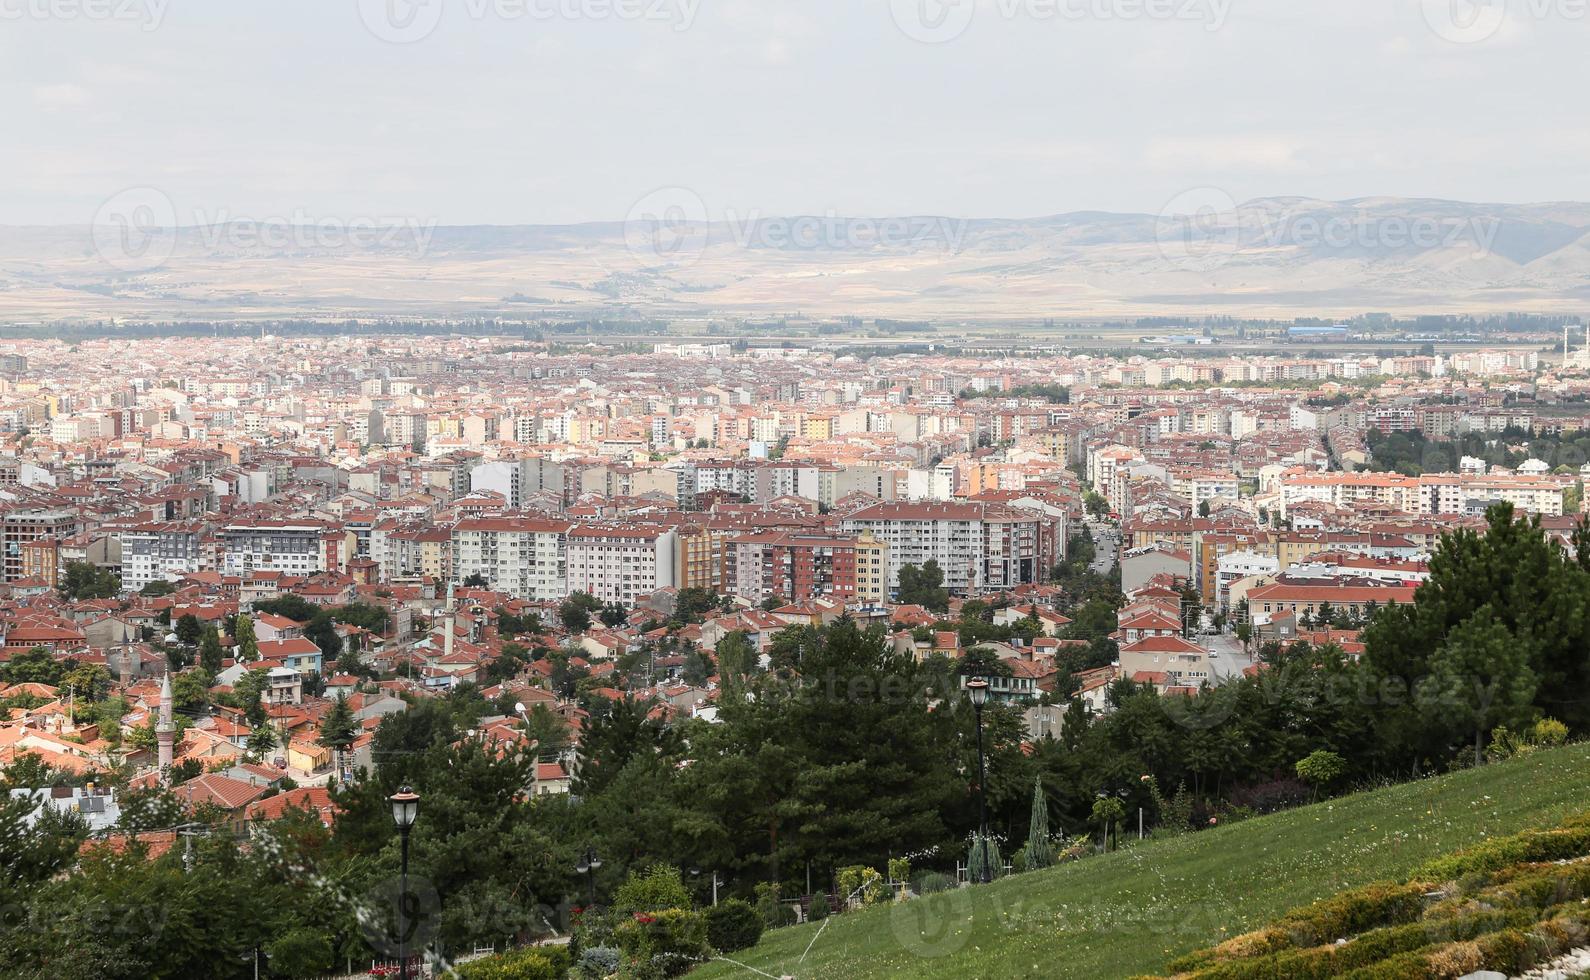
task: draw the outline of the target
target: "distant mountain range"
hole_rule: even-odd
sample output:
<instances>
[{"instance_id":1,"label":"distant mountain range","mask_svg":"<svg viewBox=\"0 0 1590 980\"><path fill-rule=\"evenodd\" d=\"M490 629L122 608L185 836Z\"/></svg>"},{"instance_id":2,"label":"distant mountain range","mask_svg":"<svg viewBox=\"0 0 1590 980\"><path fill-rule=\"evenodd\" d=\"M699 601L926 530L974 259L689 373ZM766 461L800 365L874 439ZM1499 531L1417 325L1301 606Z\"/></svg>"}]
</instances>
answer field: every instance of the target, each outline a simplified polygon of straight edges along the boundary
<instances>
[{"instance_id":1,"label":"distant mountain range","mask_svg":"<svg viewBox=\"0 0 1590 980\"><path fill-rule=\"evenodd\" d=\"M1192 193L1161 215L1084 212L1025 219L758 217L692 220L690 202L660 204L631 221L558 226L437 226L420 221L253 225L235 222L166 229L157 219L161 210L130 205L93 227L0 227L0 322L68 318L213 318L327 315L759 315L787 313L957 319L1115 315L1349 315L1362 312L1579 312L1590 299L1590 203L1491 205L1433 200L1378 198L1334 202L1273 197L1237 205Z\"/></svg>"}]
</instances>

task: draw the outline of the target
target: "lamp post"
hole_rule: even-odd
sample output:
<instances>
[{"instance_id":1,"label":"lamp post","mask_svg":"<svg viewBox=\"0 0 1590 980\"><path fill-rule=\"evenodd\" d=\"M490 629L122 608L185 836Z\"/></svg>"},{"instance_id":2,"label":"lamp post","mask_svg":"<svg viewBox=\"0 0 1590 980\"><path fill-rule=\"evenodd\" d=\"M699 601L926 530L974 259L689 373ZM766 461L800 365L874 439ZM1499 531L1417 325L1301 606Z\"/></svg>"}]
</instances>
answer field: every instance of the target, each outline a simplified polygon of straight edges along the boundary
<instances>
[{"instance_id":1,"label":"lamp post","mask_svg":"<svg viewBox=\"0 0 1590 980\"><path fill-rule=\"evenodd\" d=\"M592 847L588 847L581 856L576 868L579 873L586 875L588 884L589 906L595 907L594 876L595 871L600 868L602 863L596 851Z\"/></svg>"},{"instance_id":2,"label":"lamp post","mask_svg":"<svg viewBox=\"0 0 1590 980\"><path fill-rule=\"evenodd\" d=\"M988 883L991 879L987 841L986 798L986 773L983 740L983 708L988 696L988 682L980 678L967 681L966 686L975 710L978 754L979 826L978 846L981 858L980 883Z\"/></svg>"},{"instance_id":3,"label":"lamp post","mask_svg":"<svg viewBox=\"0 0 1590 980\"><path fill-rule=\"evenodd\" d=\"M401 980L409 980L409 968L406 944L410 920L415 910L410 907L411 903L407 882L410 831L417 817L419 797L409 786L403 786L400 791L389 798L394 822L400 834L401 844L400 887L397 924L399 949L399 967Z\"/></svg>"},{"instance_id":4,"label":"lamp post","mask_svg":"<svg viewBox=\"0 0 1590 980\"><path fill-rule=\"evenodd\" d=\"M714 869L711 873L712 905L717 907L718 901L719 877L717 872ZM693 868L690 873L694 877L698 877L702 873L700 868Z\"/></svg>"}]
</instances>

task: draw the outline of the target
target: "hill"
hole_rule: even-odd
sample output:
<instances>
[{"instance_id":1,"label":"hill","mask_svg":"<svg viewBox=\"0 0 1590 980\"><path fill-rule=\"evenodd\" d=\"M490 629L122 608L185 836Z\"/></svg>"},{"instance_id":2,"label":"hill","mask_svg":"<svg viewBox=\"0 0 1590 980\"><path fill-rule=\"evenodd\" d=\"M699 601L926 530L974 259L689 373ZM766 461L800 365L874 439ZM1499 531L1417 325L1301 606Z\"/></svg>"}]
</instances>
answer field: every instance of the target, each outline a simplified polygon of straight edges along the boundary
<instances>
[{"instance_id":1,"label":"hill","mask_svg":"<svg viewBox=\"0 0 1590 980\"><path fill-rule=\"evenodd\" d=\"M1204 314L1266 316L1515 311L1556 312L1582 305L1590 293L1590 203L1478 204L1423 199L1369 198L1335 202L1283 196L1238 204L1215 190L1185 194L1156 214L1081 212L1030 218L775 216L719 208L677 187L637 202L628 220L563 226L444 226L429 218L394 215L305 226L280 218L255 222L178 205L155 191L107 200L94 226L0 227L0 319L109 318L213 319L318 316L566 316L850 315L942 320Z\"/></svg>"},{"instance_id":2,"label":"hill","mask_svg":"<svg viewBox=\"0 0 1590 980\"><path fill-rule=\"evenodd\" d=\"M960 889L893 906L834 917L814 944L819 924L769 932L761 944L734 957L757 971L798 978L903 978L1120 977L1161 973L1174 958L1258 927L1292 909L1371 881L1402 880L1430 859L1499 835L1553 825L1590 803L1590 745L1576 744L1489 766L1368 792L1190 835L1145 843L1119 852L970 889ZM739 966L716 962L689 974L696 980L753 976Z\"/></svg>"}]
</instances>

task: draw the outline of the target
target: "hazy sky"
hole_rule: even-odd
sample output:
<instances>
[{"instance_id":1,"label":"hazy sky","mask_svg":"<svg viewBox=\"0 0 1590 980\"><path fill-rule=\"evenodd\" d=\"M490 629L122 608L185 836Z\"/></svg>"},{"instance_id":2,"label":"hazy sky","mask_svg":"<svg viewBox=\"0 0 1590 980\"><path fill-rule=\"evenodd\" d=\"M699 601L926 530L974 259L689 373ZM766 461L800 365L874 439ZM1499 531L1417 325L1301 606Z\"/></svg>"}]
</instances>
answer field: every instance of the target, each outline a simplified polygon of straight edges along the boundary
<instances>
[{"instance_id":1,"label":"hazy sky","mask_svg":"<svg viewBox=\"0 0 1590 980\"><path fill-rule=\"evenodd\" d=\"M620 220L659 187L686 187L713 212L1026 216L1085 209L1153 212L1188 188L1216 186L1236 199L1282 194L1334 198L1395 194L1504 202L1590 197L1589 13L1578 0L1379 0L428 0L0 0L0 224L89 223L102 203L128 188L153 187L171 199L180 217L348 219L409 217L449 224Z\"/></svg>"}]
</instances>

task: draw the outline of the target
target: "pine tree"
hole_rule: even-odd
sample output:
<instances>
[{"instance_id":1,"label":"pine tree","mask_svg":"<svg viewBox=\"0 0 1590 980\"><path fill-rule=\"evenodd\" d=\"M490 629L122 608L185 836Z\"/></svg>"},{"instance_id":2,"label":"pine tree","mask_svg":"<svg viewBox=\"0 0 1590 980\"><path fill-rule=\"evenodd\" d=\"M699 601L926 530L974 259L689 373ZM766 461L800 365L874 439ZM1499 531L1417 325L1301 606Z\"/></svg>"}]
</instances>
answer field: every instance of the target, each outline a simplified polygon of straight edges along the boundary
<instances>
[{"instance_id":1,"label":"pine tree","mask_svg":"<svg viewBox=\"0 0 1590 980\"><path fill-rule=\"evenodd\" d=\"M238 615L234 629L238 658L240 662L247 663L258 659L259 653L257 640L252 620L248 615Z\"/></svg>"},{"instance_id":2,"label":"pine tree","mask_svg":"<svg viewBox=\"0 0 1590 980\"><path fill-rule=\"evenodd\" d=\"M206 628L201 641L199 658L202 668L213 677L219 674L222 669L223 652L217 628L212 625Z\"/></svg>"},{"instance_id":3,"label":"pine tree","mask_svg":"<svg viewBox=\"0 0 1590 980\"><path fill-rule=\"evenodd\" d=\"M1047 802L1044 796L1041 779L1035 779L1035 784L1032 805L1029 836L1025 849L1025 864L1027 870L1037 870L1051 866L1055 860L1054 848L1049 835L1049 818Z\"/></svg>"},{"instance_id":4,"label":"pine tree","mask_svg":"<svg viewBox=\"0 0 1590 980\"><path fill-rule=\"evenodd\" d=\"M357 733L358 725L352 714L345 695L339 695L336 701L323 719L318 743L333 750L335 762L334 769L340 773L341 754L353 743Z\"/></svg>"}]
</instances>

